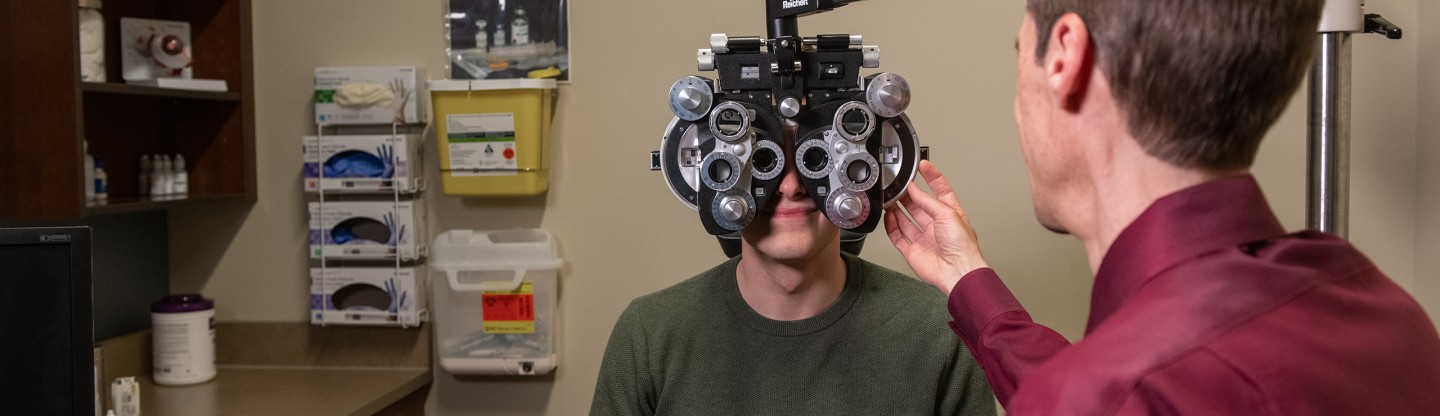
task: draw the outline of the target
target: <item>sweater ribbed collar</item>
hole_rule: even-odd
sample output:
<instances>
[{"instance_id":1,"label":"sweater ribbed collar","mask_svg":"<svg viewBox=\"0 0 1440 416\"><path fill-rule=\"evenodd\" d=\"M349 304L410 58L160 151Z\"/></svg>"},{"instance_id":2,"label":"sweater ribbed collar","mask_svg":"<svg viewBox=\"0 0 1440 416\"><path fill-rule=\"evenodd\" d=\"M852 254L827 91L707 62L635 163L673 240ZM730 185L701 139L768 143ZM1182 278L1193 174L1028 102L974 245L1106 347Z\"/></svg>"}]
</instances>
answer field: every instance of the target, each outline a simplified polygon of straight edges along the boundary
<instances>
[{"instance_id":1,"label":"sweater ribbed collar","mask_svg":"<svg viewBox=\"0 0 1440 416\"><path fill-rule=\"evenodd\" d=\"M740 292L735 271L741 256L733 257L723 265L720 291L730 312L748 326L760 332L771 335L784 337L809 335L820 331L831 326L846 315L859 297L860 280L865 277L863 261L847 253L841 253L842 258L846 266L845 284L839 297L833 304L818 314L809 318L791 321L772 320L760 314L747 304Z\"/></svg>"}]
</instances>

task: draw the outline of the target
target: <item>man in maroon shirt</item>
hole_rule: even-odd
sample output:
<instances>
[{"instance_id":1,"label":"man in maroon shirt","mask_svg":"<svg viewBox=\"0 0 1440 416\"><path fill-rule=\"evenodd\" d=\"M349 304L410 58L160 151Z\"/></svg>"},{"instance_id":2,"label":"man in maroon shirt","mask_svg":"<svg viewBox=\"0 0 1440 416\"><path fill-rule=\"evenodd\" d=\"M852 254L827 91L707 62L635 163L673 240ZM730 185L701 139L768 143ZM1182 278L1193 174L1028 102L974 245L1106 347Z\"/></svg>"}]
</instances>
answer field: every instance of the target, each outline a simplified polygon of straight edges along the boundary
<instances>
[{"instance_id":1,"label":"man in maroon shirt","mask_svg":"<svg viewBox=\"0 0 1440 416\"><path fill-rule=\"evenodd\" d=\"M972 229L946 180L926 161L919 168L935 196L913 187L884 218L890 238L920 278L948 293L953 329L975 354L1008 414L1440 414L1440 337L1418 304L1345 240L1314 231L1286 234L1248 171L1260 142L1303 78L1313 52L1321 0L1030 0L1020 31L1016 114L1038 222L1051 230L1074 235L1083 242L1096 280L1084 339L1073 345L1053 330L1034 323L982 257Z\"/></svg>"}]
</instances>

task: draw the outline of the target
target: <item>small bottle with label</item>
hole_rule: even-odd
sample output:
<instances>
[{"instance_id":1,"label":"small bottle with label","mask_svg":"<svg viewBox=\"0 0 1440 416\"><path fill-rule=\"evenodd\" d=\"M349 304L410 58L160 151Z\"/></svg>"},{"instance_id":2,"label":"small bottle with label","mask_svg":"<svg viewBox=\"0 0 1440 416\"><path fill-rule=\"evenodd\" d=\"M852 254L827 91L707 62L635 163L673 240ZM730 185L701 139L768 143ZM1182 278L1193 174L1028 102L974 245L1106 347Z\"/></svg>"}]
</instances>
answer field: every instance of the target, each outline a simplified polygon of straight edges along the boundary
<instances>
[{"instance_id":1,"label":"small bottle with label","mask_svg":"<svg viewBox=\"0 0 1440 416\"><path fill-rule=\"evenodd\" d=\"M475 36L476 48L488 51L489 49L489 41L490 37L488 31L488 22L482 19L475 22L477 29L476 35Z\"/></svg>"},{"instance_id":2,"label":"small bottle with label","mask_svg":"<svg viewBox=\"0 0 1440 416\"><path fill-rule=\"evenodd\" d=\"M88 150L88 140L82 140L83 162L83 179L82 186L85 196L87 202L95 200L94 172L95 162Z\"/></svg>"},{"instance_id":3,"label":"small bottle with label","mask_svg":"<svg viewBox=\"0 0 1440 416\"><path fill-rule=\"evenodd\" d=\"M104 168L104 163L101 161L95 161L94 181L93 184L95 191L95 202L105 202L108 198L108 176Z\"/></svg>"},{"instance_id":4,"label":"small bottle with label","mask_svg":"<svg viewBox=\"0 0 1440 416\"><path fill-rule=\"evenodd\" d=\"M188 194L188 174L185 167L185 161L182 155L175 155L174 166L172 172L172 183L171 194L182 196Z\"/></svg>"},{"instance_id":5,"label":"small bottle with label","mask_svg":"<svg viewBox=\"0 0 1440 416\"><path fill-rule=\"evenodd\" d=\"M152 161L153 165L153 169L151 175L151 194L152 198L162 198L167 196L171 188L170 172L171 168L169 159L167 155L157 155L155 160Z\"/></svg>"},{"instance_id":6,"label":"small bottle with label","mask_svg":"<svg viewBox=\"0 0 1440 416\"><path fill-rule=\"evenodd\" d=\"M150 195L150 188L151 184L150 175L152 169L150 155L142 155L140 159L138 178L138 191L141 196L146 196Z\"/></svg>"},{"instance_id":7,"label":"small bottle with label","mask_svg":"<svg viewBox=\"0 0 1440 416\"><path fill-rule=\"evenodd\" d=\"M511 33L512 37L511 42L512 45L524 45L529 43L529 25L525 10L517 6L514 17L511 24Z\"/></svg>"}]
</instances>

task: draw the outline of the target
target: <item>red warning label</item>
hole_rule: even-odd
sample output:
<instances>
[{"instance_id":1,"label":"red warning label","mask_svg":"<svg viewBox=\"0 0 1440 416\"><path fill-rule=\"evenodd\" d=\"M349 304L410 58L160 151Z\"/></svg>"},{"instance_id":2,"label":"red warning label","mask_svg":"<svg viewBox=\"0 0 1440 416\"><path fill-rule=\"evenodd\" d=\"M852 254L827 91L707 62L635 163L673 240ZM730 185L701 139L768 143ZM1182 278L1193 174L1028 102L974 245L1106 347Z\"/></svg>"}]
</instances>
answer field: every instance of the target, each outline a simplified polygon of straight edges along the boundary
<instances>
[{"instance_id":1,"label":"red warning label","mask_svg":"<svg viewBox=\"0 0 1440 416\"><path fill-rule=\"evenodd\" d=\"M486 321L530 321L534 320L533 294L522 294L490 295L483 295L483 307L482 312Z\"/></svg>"},{"instance_id":2,"label":"red warning label","mask_svg":"<svg viewBox=\"0 0 1440 416\"><path fill-rule=\"evenodd\" d=\"M535 311L533 285L527 281L517 289L510 291L482 291L482 310L483 332L487 334L533 334L535 330Z\"/></svg>"}]
</instances>

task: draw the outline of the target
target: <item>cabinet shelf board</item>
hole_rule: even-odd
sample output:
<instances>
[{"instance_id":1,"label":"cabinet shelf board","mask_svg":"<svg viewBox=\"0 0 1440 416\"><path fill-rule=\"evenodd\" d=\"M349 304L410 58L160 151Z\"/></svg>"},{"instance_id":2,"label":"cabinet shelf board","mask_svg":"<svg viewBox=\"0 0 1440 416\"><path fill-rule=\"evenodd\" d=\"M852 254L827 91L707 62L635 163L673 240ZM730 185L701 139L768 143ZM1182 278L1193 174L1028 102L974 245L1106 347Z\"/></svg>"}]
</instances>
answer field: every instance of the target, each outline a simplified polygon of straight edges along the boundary
<instances>
[{"instance_id":1,"label":"cabinet shelf board","mask_svg":"<svg viewBox=\"0 0 1440 416\"><path fill-rule=\"evenodd\" d=\"M208 194L190 195L180 198L161 199L143 198L136 198L110 199L103 203L98 204L93 202L88 204L85 210L85 215L94 215L159 210L165 210L176 207L219 202L241 203L250 201L250 197L245 193L228 193L226 194Z\"/></svg>"},{"instance_id":2,"label":"cabinet shelf board","mask_svg":"<svg viewBox=\"0 0 1440 416\"><path fill-rule=\"evenodd\" d=\"M110 83L103 83L81 82L81 90L86 93L108 94L185 99L228 102L238 102L242 100L240 93L235 91L224 92L202 91L144 86Z\"/></svg>"}]
</instances>

